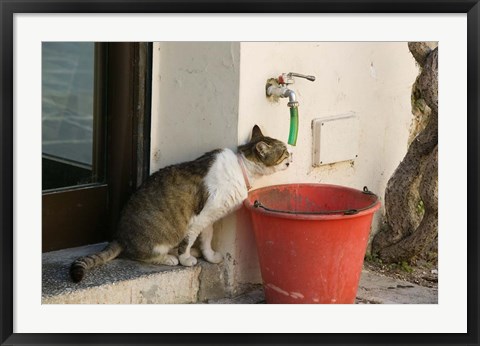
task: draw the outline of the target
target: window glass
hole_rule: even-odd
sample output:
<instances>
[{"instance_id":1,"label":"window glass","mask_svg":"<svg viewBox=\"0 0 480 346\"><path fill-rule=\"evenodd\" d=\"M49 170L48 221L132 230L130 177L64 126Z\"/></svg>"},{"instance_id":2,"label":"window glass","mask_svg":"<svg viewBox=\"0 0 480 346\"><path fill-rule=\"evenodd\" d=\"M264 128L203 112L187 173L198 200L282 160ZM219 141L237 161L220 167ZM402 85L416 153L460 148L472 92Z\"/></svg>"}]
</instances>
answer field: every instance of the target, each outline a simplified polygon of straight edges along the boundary
<instances>
[{"instance_id":1,"label":"window glass","mask_svg":"<svg viewBox=\"0 0 480 346\"><path fill-rule=\"evenodd\" d=\"M95 42L43 42L42 47L42 158L43 190L48 189L92 183L99 179L93 171L94 143L95 50Z\"/></svg>"}]
</instances>

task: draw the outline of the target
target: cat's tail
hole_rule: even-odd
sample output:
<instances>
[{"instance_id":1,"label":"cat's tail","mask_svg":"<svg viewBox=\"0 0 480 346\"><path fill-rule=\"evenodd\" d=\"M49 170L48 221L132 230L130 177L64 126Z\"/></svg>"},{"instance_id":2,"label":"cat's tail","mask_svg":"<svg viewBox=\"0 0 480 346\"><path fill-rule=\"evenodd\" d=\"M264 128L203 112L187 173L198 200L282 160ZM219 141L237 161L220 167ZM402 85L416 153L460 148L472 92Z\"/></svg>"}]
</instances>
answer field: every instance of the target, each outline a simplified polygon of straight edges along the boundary
<instances>
[{"instance_id":1,"label":"cat's tail","mask_svg":"<svg viewBox=\"0 0 480 346\"><path fill-rule=\"evenodd\" d=\"M103 250L97 253L76 259L72 264L70 268L70 276L74 282L80 282L83 278L88 270L103 264L115 258L123 251L123 247L117 241L113 241L106 246Z\"/></svg>"}]
</instances>

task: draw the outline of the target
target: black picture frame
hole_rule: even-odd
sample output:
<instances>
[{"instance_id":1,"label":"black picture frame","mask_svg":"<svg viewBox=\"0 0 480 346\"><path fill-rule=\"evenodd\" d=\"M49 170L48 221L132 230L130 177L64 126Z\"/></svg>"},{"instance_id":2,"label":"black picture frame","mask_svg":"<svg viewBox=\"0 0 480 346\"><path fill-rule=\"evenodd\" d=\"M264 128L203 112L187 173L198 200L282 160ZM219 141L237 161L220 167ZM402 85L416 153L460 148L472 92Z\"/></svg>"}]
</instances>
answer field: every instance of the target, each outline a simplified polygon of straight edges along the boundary
<instances>
[{"instance_id":1,"label":"black picture frame","mask_svg":"<svg viewBox=\"0 0 480 346\"><path fill-rule=\"evenodd\" d=\"M1 136L0 179L1 204L0 217L2 228L0 234L1 254L1 304L0 341L2 345L55 345L59 344L74 345L119 345L222 344L290 344L294 345L305 344L351 344L362 345L381 344L478 345L479 307L479 263L478 250L480 246L478 235L479 157L479 101L480 97L479 82L479 23L480 7L479 0L333 0L268 1L184 0L132 0L112 2L107 0L90 1L40 0L36 1L20 0L0 0L2 37L1 46ZM233 13L237 12L248 13L467 13L468 71L467 85L468 89L468 128L467 132L468 152L468 250L468 332L464 334L257 334L222 334L220 329L218 334L27 334L13 333L13 228L13 185L14 179L13 158L13 18L15 13Z\"/></svg>"}]
</instances>

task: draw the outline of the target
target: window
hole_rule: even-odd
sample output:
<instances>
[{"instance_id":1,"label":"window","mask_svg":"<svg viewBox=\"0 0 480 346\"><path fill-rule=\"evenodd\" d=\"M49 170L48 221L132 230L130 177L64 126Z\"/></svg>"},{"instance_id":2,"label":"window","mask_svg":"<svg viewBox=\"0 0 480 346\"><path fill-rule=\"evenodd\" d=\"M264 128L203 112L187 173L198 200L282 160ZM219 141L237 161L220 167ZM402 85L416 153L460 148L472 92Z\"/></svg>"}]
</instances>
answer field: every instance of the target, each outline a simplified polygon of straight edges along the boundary
<instances>
[{"instance_id":1,"label":"window","mask_svg":"<svg viewBox=\"0 0 480 346\"><path fill-rule=\"evenodd\" d=\"M99 149L99 144L104 144L104 139L97 131L96 136L94 132L99 126L104 117L100 109L95 109L94 104L102 99L102 87L98 82L95 86L95 75L99 75L102 61L102 56L95 58L95 44L90 42L45 42L42 47L42 180L43 190L102 182L104 177L104 152Z\"/></svg>"},{"instance_id":2,"label":"window","mask_svg":"<svg viewBox=\"0 0 480 346\"><path fill-rule=\"evenodd\" d=\"M42 244L43 252L108 240L116 225L123 205L130 195L149 174L150 99L151 69L151 44L143 43L43 42L42 47L42 210Z\"/></svg>"}]
</instances>

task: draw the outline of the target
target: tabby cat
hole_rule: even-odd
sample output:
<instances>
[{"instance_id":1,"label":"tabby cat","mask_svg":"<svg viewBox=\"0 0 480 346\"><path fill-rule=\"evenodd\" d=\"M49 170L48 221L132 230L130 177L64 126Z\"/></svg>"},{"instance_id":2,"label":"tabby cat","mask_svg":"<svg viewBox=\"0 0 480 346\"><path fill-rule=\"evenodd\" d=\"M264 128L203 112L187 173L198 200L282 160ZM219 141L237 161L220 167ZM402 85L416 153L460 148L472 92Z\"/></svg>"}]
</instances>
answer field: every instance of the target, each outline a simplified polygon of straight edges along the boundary
<instances>
[{"instance_id":1,"label":"tabby cat","mask_svg":"<svg viewBox=\"0 0 480 346\"><path fill-rule=\"evenodd\" d=\"M195 160L166 167L152 174L132 196L122 211L115 238L101 252L76 259L71 265L70 274L73 281L78 282L82 280L87 270L105 263L119 256L154 264L175 266L180 262L183 266L194 266L197 262L192 246L199 235L200 249L204 259L212 263L220 263L223 259L222 254L213 250L211 246L213 223L239 207L246 197L250 187L249 182L261 176L284 170L288 167L291 161L291 155L283 142L263 135L259 127L255 125L252 130L251 140L247 144L239 146L236 153L229 149L218 149L207 153Z\"/></svg>"}]
</instances>

